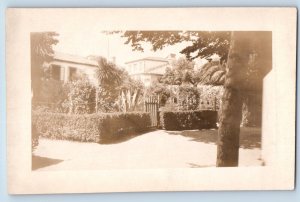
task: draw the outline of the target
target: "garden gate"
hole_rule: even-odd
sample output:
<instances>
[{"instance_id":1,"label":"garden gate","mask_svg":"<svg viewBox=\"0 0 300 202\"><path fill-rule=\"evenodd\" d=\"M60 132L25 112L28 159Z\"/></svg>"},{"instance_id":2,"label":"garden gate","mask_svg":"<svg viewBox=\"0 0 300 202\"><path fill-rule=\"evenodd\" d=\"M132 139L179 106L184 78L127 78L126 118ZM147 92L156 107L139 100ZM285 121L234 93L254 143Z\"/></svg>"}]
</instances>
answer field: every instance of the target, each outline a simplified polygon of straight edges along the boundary
<instances>
[{"instance_id":1,"label":"garden gate","mask_svg":"<svg viewBox=\"0 0 300 202\"><path fill-rule=\"evenodd\" d=\"M159 123L159 98L155 96L151 96L147 98L145 98L145 111L150 113L151 122L151 126L154 127L158 127Z\"/></svg>"}]
</instances>

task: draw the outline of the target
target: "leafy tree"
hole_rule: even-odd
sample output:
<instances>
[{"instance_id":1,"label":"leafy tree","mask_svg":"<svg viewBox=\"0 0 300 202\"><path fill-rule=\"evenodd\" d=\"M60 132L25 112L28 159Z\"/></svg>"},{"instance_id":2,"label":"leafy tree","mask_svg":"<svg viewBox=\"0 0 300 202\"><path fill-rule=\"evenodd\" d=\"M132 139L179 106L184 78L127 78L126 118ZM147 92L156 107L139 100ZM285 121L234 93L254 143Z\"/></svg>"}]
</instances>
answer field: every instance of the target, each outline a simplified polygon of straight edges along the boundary
<instances>
[{"instance_id":1,"label":"leafy tree","mask_svg":"<svg viewBox=\"0 0 300 202\"><path fill-rule=\"evenodd\" d=\"M147 42L151 44L154 51L163 48L167 45L171 45L185 41L190 41L193 45L189 45L181 51L188 59L203 58L207 58L215 54L221 56L221 64L225 61L227 61L223 96L220 119L220 125L218 133L218 141L217 166L238 166L239 136L242 113L242 100L244 92L253 91L257 92L262 90L262 79L272 67L272 43L271 32L206 32L156 31L126 31L122 36L127 38L126 44L130 44L134 50L139 50L143 51L142 42Z\"/></svg>"},{"instance_id":2,"label":"leafy tree","mask_svg":"<svg viewBox=\"0 0 300 202\"><path fill-rule=\"evenodd\" d=\"M173 62L172 64L172 68L167 67L165 73L160 80L160 82L171 85L181 85L185 83L186 84L191 84L195 86L200 82L198 73L200 72L194 70L195 63L184 58L179 58L179 59Z\"/></svg>"},{"instance_id":3,"label":"leafy tree","mask_svg":"<svg viewBox=\"0 0 300 202\"><path fill-rule=\"evenodd\" d=\"M57 45L58 41L56 37L59 35L55 32L32 32L30 36L31 50L31 82L32 93L33 95L32 100L35 102L40 92L41 80L43 76L45 76L46 67L45 69L44 64L46 62L50 62L53 58L54 54L53 45Z\"/></svg>"},{"instance_id":4,"label":"leafy tree","mask_svg":"<svg viewBox=\"0 0 300 202\"><path fill-rule=\"evenodd\" d=\"M196 58L208 58L213 55L216 54L220 56L222 61L227 60L230 41L230 32L212 31L214 32L202 31L125 31L122 36L123 37L127 38L125 44L130 44L134 50L143 51L142 42L147 42L151 44L154 51L162 49L168 45L172 45L186 41L190 42L192 43L179 52L187 56L185 58L192 60Z\"/></svg>"},{"instance_id":5,"label":"leafy tree","mask_svg":"<svg viewBox=\"0 0 300 202\"><path fill-rule=\"evenodd\" d=\"M171 67L167 67L164 74L163 75L160 79L159 81L162 83L170 85L180 85L182 82L182 80L178 74L175 70L170 68Z\"/></svg>"}]
</instances>

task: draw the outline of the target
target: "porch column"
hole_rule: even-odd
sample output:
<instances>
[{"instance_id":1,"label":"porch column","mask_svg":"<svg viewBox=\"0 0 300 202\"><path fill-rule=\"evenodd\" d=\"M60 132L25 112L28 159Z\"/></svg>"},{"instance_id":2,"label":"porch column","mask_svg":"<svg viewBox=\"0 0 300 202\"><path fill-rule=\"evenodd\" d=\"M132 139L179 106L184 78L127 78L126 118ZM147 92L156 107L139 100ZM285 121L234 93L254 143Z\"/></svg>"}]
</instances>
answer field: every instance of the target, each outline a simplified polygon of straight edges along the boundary
<instances>
[{"instance_id":1,"label":"porch column","mask_svg":"<svg viewBox=\"0 0 300 202\"><path fill-rule=\"evenodd\" d=\"M64 73L64 80L63 78L64 82L68 82L70 78L69 79L70 73L70 68L69 67L65 65L64 67L63 65Z\"/></svg>"}]
</instances>

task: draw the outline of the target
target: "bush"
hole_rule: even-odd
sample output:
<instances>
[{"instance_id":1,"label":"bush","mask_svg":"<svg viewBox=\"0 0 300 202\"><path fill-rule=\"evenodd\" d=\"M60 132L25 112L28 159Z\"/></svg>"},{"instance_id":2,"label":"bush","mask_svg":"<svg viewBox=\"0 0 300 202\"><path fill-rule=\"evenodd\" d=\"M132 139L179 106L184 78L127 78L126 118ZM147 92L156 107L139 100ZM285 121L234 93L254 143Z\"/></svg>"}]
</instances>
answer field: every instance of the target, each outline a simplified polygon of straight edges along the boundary
<instances>
[{"instance_id":1,"label":"bush","mask_svg":"<svg viewBox=\"0 0 300 202\"><path fill-rule=\"evenodd\" d=\"M215 86L205 85L201 85L197 88L199 89L200 97L200 101L199 105L197 109L202 110L208 110L220 109L222 94L223 96L223 86Z\"/></svg>"},{"instance_id":2,"label":"bush","mask_svg":"<svg viewBox=\"0 0 300 202\"><path fill-rule=\"evenodd\" d=\"M34 124L32 124L32 152L35 150L39 143L39 133L37 132L36 125Z\"/></svg>"},{"instance_id":3,"label":"bush","mask_svg":"<svg viewBox=\"0 0 300 202\"><path fill-rule=\"evenodd\" d=\"M196 87L184 86L180 86L179 88L178 103L180 110L194 110L198 107L199 103L199 97L200 95L197 88Z\"/></svg>"},{"instance_id":4,"label":"bush","mask_svg":"<svg viewBox=\"0 0 300 202\"><path fill-rule=\"evenodd\" d=\"M95 110L95 88L89 81L84 79L78 80L70 81L66 83L52 79L46 79L41 81L40 93L33 102L33 109L42 111L46 112L59 113L64 112L62 113L67 113L67 112L76 114L93 113Z\"/></svg>"},{"instance_id":5,"label":"bush","mask_svg":"<svg viewBox=\"0 0 300 202\"><path fill-rule=\"evenodd\" d=\"M83 80L79 80L71 81L63 85L67 94L67 100L66 98L62 104L64 108L64 112L67 112L76 114L80 114L93 113L95 110L95 100L96 102L95 93L96 95L95 87L87 80L81 79Z\"/></svg>"},{"instance_id":6,"label":"bush","mask_svg":"<svg viewBox=\"0 0 300 202\"><path fill-rule=\"evenodd\" d=\"M217 116L217 112L215 111L204 110L202 111L174 111L176 112L168 111L162 111L160 114L160 123L163 129L170 130L186 130L199 129L203 129L216 128Z\"/></svg>"},{"instance_id":7,"label":"bush","mask_svg":"<svg viewBox=\"0 0 300 202\"><path fill-rule=\"evenodd\" d=\"M87 142L96 142L98 143L104 140L112 139L120 137L130 133L141 132L147 130L150 125L150 113L143 113L133 112L131 113L120 113L98 114L88 114L82 115L55 113L34 113L32 120L36 126L38 132L44 137L55 139L61 139L78 141Z\"/></svg>"}]
</instances>

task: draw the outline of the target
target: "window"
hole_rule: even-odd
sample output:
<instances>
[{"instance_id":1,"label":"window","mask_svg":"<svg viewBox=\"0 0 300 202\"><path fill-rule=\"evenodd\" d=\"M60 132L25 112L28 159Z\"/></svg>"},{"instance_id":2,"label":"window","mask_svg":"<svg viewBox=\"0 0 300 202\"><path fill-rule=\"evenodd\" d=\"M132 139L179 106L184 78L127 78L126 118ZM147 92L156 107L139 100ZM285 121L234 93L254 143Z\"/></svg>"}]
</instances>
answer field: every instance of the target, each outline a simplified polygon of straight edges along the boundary
<instances>
[{"instance_id":1,"label":"window","mask_svg":"<svg viewBox=\"0 0 300 202\"><path fill-rule=\"evenodd\" d=\"M61 67L58 65L51 65L51 78L55 80L60 80L61 78L61 74L60 70L61 72Z\"/></svg>"}]
</instances>

